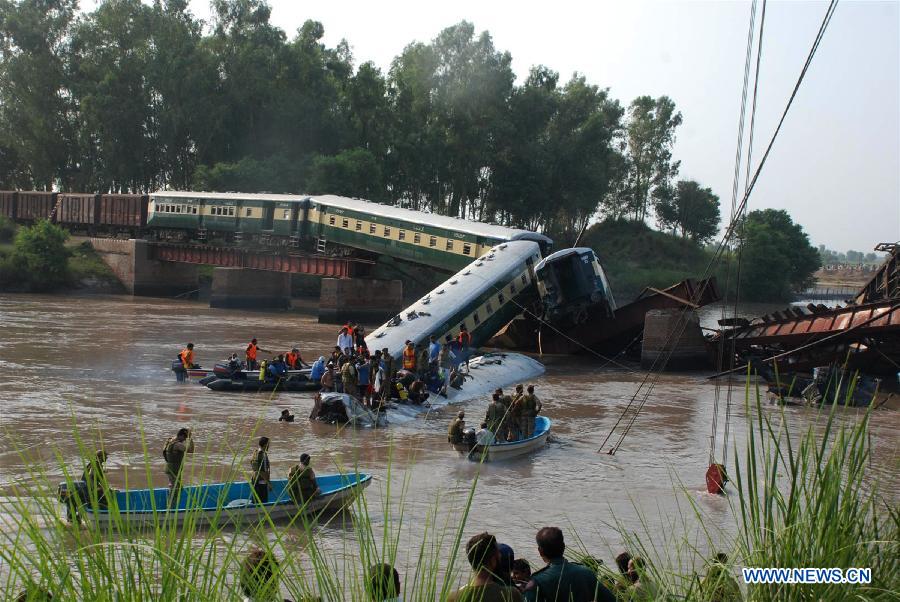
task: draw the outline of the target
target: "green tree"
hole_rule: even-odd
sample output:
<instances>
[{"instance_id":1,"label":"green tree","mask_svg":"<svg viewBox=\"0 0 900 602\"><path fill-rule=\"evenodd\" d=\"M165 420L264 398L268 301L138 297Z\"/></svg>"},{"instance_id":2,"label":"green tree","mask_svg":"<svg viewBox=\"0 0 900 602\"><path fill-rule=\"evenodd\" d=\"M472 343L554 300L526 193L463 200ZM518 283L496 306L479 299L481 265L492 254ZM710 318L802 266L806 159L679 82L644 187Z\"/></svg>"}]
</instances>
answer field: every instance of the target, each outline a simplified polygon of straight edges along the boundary
<instances>
[{"instance_id":1,"label":"green tree","mask_svg":"<svg viewBox=\"0 0 900 602\"><path fill-rule=\"evenodd\" d=\"M702 245L709 241L717 233L720 220L719 197L709 188L703 188L695 180L680 180L675 187L661 186L656 189L654 208L660 228L669 229Z\"/></svg>"},{"instance_id":2,"label":"green tree","mask_svg":"<svg viewBox=\"0 0 900 602\"><path fill-rule=\"evenodd\" d=\"M378 201L383 196L383 187L380 168L373 154L365 149L358 148L343 151L337 155L329 157L323 156L316 157L312 165L309 182L309 191L314 194L334 194L357 197Z\"/></svg>"},{"instance_id":3,"label":"green tree","mask_svg":"<svg viewBox=\"0 0 900 602\"><path fill-rule=\"evenodd\" d=\"M63 229L44 219L32 226L19 229L15 237L13 249L9 259L17 268L23 279L27 281L32 291L49 291L60 287L69 281L68 260L70 253L65 244L69 234Z\"/></svg>"},{"instance_id":4,"label":"green tree","mask_svg":"<svg viewBox=\"0 0 900 602\"><path fill-rule=\"evenodd\" d=\"M2 127L4 143L9 145L16 164L13 168L5 167L4 171L15 173L16 177L10 182L47 190L60 181L66 181L71 159L75 124L77 120L69 91L70 79L68 72L70 59L69 32L75 18L78 0L0 0L0 123Z\"/></svg>"},{"instance_id":5,"label":"green tree","mask_svg":"<svg viewBox=\"0 0 900 602\"><path fill-rule=\"evenodd\" d=\"M810 243L807 235L799 224L795 224L785 210L766 209L753 211L747 215L738 231L742 233L742 255L741 282L742 298L755 301L789 301L794 293L810 286L814 281L814 273L821 265L818 251Z\"/></svg>"},{"instance_id":6,"label":"green tree","mask_svg":"<svg viewBox=\"0 0 900 602\"><path fill-rule=\"evenodd\" d=\"M677 174L681 162L672 160L671 150L675 140L675 131L682 121L681 113L676 111L674 102L665 95L655 99L649 96L639 96L629 106L623 147L625 154L625 175L615 193L608 196L605 208L608 215L615 218L628 215L637 220L645 220L648 215L652 194L657 187L666 187Z\"/></svg>"}]
</instances>

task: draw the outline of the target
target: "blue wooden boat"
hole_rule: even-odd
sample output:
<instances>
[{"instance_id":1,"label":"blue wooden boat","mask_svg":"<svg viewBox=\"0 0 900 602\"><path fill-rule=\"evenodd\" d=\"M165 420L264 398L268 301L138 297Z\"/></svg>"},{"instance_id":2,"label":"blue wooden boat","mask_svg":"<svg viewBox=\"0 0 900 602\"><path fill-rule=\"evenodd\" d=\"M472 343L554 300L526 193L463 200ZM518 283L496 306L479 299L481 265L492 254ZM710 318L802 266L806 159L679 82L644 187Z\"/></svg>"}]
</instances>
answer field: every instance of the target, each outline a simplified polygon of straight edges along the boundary
<instances>
[{"instance_id":1,"label":"blue wooden boat","mask_svg":"<svg viewBox=\"0 0 900 602\"><path fill-rule=\"evenodd\" d=\"M545 445L550 433L551 423L549 418L538 415L535 419L535 430L531 437L514 441L496 442L488 446L460 444L454 444L454 448L467 455L470 460L481 461L497 461L504 460L529 453Z\"/></svg>"},{"instance_id":2,"label":"blue wooden boat","mask_svg":"<svg viewBox=\"0 0 900 602\"><path fill-rule=\"evenodd\" d=\"M254 503L252 486L246 481L185 486L181 489L177 507L167 508L168 488L162 488L113 491L115 500L112 504L118 511L105 508L94 512L87 504L78 510L82 516L101 524L151 525L163 521L177 521L178 525L187 520L208 524L219 524L257 521L267 516L272 519L292 517L299 513L314 514L324 510L337 511L351 503L360 492L371 483L372 475L360 473L317 475L316 481L321 493L300 506L294 503L286 489L288 479L276 479L272 481L267 504ZM59 491L64 492L66 485L61 483Z\"/></svg>"}]
</instances>

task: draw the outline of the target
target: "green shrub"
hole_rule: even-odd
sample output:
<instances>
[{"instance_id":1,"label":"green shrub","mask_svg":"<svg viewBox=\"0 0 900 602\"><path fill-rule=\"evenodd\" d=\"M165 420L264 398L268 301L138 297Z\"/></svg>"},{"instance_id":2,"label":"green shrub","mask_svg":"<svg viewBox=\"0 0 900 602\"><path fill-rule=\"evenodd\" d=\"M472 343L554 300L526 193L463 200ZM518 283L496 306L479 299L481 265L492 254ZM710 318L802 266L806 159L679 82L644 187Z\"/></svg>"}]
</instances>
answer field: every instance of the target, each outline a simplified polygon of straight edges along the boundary
<instances>
[{"instance_id":1,"label":"green shrub","mask_svg":"<svg viewBox=\"0 0 900 602\"><path fill-rule=\"evenodd\" d=\"M0 243L9 243L14 239L17 228L16 224L8 218L4 216L0 216Z\"/></svg>"},{"instance_id":2,"label":"green shrub","mask_svg":"<svg viewBox=\"0 0 900 602\"><path fill-rule=\"evenodd\" d=\"M19 229L16 235L12 251L7 260L14 265L8 269L16 271L22 287L32 291L41 292L54 290L68 283L70 278L68 262L70 252L64 244L68 238L68 231L45 220L41 220L32 226Z\"/></svg>"}]
</instances>

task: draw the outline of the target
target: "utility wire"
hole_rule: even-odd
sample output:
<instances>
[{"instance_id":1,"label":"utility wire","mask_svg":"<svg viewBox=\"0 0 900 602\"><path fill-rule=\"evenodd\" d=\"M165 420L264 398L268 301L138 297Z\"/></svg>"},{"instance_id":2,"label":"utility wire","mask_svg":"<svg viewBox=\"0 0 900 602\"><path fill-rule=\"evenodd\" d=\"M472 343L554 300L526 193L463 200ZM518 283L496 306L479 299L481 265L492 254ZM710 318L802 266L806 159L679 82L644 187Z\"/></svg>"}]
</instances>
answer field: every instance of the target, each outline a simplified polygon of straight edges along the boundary
<instances>
[{"instance_id":1,"label":"utility wire","mask_svg":"<svg viewBox=\"0 0 900 602\"><path fill-rule=\"evenodd\" d=\"M831 0L819 28L806 60L780 118L757 168L754 173L734 214L740 217L764 167L799 90L836 9L839 0ZM710 274L713 265L718 261L731 238L737 225L737 220L733 220L728 226L713 256L708 264L703 276ZM648 386L643 398L639 403L624 431L614 446L608 453L614 454L630 430L654 388L657 378ZM611 437L614 431L633 404L650 377L657 363L657 359L640 385L629 403L601 445L601 449ZM679 339L686 325L686 320L680 320L673 332L680 328ZM695 297L700 298L709 284L705 281ZM672 353L671 349L666 358ZM686 312L682 312L683 318Z\"/></svg>"}]
</instances>

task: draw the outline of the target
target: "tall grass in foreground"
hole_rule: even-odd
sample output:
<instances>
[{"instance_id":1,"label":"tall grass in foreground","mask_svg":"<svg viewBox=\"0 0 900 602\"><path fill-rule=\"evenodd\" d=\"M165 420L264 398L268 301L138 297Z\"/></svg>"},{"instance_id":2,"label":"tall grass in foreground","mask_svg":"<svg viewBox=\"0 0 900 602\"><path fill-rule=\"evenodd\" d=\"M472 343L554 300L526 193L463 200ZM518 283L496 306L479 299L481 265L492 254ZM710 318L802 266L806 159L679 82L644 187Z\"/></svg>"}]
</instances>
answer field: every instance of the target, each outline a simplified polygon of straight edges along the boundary
<instances>
[{"instance_id":1,"label":"tall grass in foreground","mask_svg":"<svg viewBox=\"0 0 900 602\"><path fill-rule=\"evenodd\" d=\"M900 511L895 500L881 496L874 479L866 478L872 449L868 431L872 408L864 409L852 425L842 424L839 414L853 410L841 406L851 395L817 409L820 422L799 433L792 432L784 411L764 411L758 388L752 390L749 381L746 390L747 442L744 449L733 448L728 504L737 524L721 526L721 513L710 513L699 504L697 494L675 484L686 504L678 504L679 511L664 518L666 528L652 532L640 510L641 533L628 529L618 520L614 523L628 550L650 561L649 575L661 596L673 599L712 600L701 581L712 565L713 553L727 553L728 569L736 582L742 583L741 567L818 568L871 568L871 584L795 584L740 586L745 600L900 600Z\"/></svg>"},{"instance_id":2,"label":"tall grass in foreground","mask_svg":"<svg viewBox=\"0 0 900 602\"><path fill-rule=\"evenodd\" d=\"M237 576L249 548L256 545L279 562L276 578L282 595L294 600L367 601L366 568L383 561L399 569L405 601L443 600L470 571L457 560L469 533L465 527L478 479L470 485L466 498L451 508L444 491L437 494L424 523L403 538L401 526L410 519L405 507L411 485L408 475L397 479L389 461L388 474L372 487L383 487L382 508L370 508L364 495L357 499L349 512L246 525L238 529L216 522L204 526L191 514L180 528L162 514L149 528L131 528L112 507L113 521L107 528L87 521L80 529L68 526L55 496L55 485L39 463L21 454L27 473L17 483L0 532L0 597L10 601L29 586L47 588L57 600L114 601L223 601L243 599ZM747 386L747 442L744 449L734 449L728 500L735 523L721 527L721 514L712 516L699 505L696 494L674 484L679 511L670 517L666 528L654 530L640 513L641 535L626 527L621 518L613 521L625 548L649 561L648 570L658 599L710 600L709 590L699 586L712 551L727 552L732 578L740 580L739 567L871 567L873 582L868 585L817 585L741 586L743 597L750 600L892 600L900 589L900 512L864 478L869 459L868 410L851 426L838 425L839 406L819 410L823 424L797 435L791 433L783 413L771 415ZM158 464L143 444L147 483L126 483L126 487L149 487ZM209 458L194 462L193 482L213 481ZM237 476L250 451L250 437L244 448L234 451L231 471ZM321 536L326 530L343 530L337 550ZM584 517L547 516L548 522L564 525L568 519L583 524ZM600 566L603 578L612 583L617 576ZM84 458L94 451L81 444ZM65 472L68 483L79 476ZM67 471L63 457L55 460ZM627 586L620 593L628 600Z\"/></svg>"}]
</instances>

